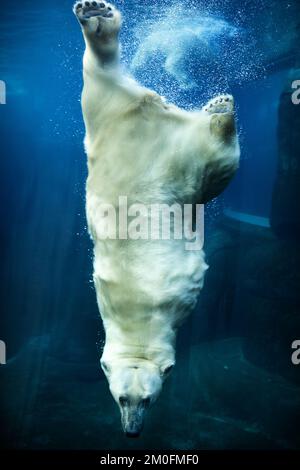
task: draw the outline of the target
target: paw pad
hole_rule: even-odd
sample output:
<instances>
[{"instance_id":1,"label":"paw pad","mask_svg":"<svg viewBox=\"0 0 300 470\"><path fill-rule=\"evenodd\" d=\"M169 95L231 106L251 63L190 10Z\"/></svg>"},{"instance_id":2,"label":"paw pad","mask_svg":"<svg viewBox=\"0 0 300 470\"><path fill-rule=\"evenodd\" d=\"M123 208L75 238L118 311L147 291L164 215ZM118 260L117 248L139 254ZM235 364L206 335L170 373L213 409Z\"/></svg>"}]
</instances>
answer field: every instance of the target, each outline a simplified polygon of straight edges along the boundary
<instances>
[{"instance_id":1,"label":"paw pad","mask_svg":"<svg viewBox=\"0 0 300 470\"><path fill-rule=\"evenodd\" d=\"M221 95L209 101L209 102L203 109L204 111L210 113L208 114L221 113L219 114L226 113L232 113L234 104L233 101L233 97L230 95Z\"/></svg>"},{"instance_id":2,"label":"paw pad","mask_svg":"<svg viewBox=\"0 0 300 470\"><path fill-rule=\"evenodd\" d=\"M93 17L112 18L114 17L113 8L111 5L103 1L99 2L95 1L90 2L89 0L84 2L76 2L73 9L74 12L78 18L82 23L89 19Z\"/></svg>"}]
</instances>

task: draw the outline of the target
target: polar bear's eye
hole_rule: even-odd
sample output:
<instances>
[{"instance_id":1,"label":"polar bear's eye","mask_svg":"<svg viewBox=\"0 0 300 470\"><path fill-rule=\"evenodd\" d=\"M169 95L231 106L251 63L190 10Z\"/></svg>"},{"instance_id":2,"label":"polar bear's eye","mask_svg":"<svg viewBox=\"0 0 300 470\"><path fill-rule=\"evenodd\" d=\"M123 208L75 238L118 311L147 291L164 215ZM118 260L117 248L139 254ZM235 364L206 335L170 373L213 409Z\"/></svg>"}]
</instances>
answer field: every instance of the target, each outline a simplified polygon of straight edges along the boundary
<instances>
[{"instance_id":1,"label":"polar bear's eye","mask_svg":"<svg viewBox=\"0 0 300 470\"><path fill-rule=\"evenodd\" d=\"M119 398L119 402L121 406L125 406L129 404L129 399L127 397L123 396L122 396Z\"/></svg>"},{"instance_id":2,"label":"polar bear's eye","mask_svg":"<svg viewBox=\"0 0 300 470\"><path fill-rule=\"evenodd\" d=\"M144 399L143 399L141 403L142 403L142 406L146 408L149 407L151 400L151 399L152 398L148 397Z\"/></svg>"},{"instance_id":3,"label":"polar bear's eye","mask_svg":"<svg viewBox=\"0 0 300 470\"><path fill-rule=\"evenodd\" d=\"M104 362L101 362L101 366L104 371L104 372L109 373L109 369L108 365Z\"/></svg>"},{"instance_id":4,"label":"polar bear's eye","mask_svg":"<svg viewBox=\"0 0 300 470\"><path fill-rule=\"evenodd\" d=\"M168 375L171 371L173 369L174 365L169 365L171 366L167 366L163 371L163 375L164 377Z\"/></svg>"}]
</instances>

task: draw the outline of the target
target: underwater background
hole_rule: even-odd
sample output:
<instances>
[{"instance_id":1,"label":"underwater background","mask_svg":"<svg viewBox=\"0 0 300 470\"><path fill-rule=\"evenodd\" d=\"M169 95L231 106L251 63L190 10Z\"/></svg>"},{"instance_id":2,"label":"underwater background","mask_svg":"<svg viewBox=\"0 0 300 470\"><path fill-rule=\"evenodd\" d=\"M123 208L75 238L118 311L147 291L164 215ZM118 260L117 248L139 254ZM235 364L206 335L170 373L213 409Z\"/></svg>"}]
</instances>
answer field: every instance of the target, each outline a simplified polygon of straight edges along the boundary
<instances>
[{"instance_id":1,"label":"underwater background","mask_svg":"<svg viewBox=\"0 0 300 470\"><path fill-rule=\"evenodd\" d=\"M86 229L85 202L86 157L83 148L84 129L80 106L83 40L69 0L16 0L2 6L0 21L0 78L6 85L6 104L0 104L1 141L0 176L0 249L1 253L0 278L1 302L0 337L7 346L7 365L0 365L0 447L19 449L300 449L300 367L291 362L293 340L300 339L300 146L300 106L292 103L292 82L300 79L300 3L296 0L259 0L115 1L125 17L121 36L123 67L140 81L186 109L198 108L217 93L232 93L236 101L241 147L241 165L236 177L224 193L205 207L205 251L210 268L196 310L178 333L177 364L157 402L148 414L142 436L137 440L129 440L122 434L119 413L98 362L104 338L92 281L92 245Z\"/></svg>"}]
</instances>

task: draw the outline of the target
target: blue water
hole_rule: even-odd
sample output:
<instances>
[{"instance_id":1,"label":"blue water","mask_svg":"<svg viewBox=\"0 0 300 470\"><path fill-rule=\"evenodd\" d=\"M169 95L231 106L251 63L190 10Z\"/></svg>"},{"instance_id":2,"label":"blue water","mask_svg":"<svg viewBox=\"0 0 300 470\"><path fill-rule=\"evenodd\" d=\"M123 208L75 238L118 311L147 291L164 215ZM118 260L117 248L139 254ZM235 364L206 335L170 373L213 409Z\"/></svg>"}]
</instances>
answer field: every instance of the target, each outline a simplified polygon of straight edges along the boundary
<instances>
[{"instance_id":1,"label":"blue water","mask_svg":"<svg viewBox=\"0 0 300 470\"><path fill-rule=\"evenodd\" d=\"M300 412L299 402L300 370L290 364L290 344L300 335L298 279L299 238L297 234L297 188L299 162L286 192L293 202L291 210L277 208L275 228L270 222L280 151L278 134L285 136L294 154L295 134L290 137L279 112L279 105L283 92L291 93L291 73L300 67L299 48L300 9L298 0L189 0L185 2L159 0L145 1L132 0L115 2L125 16L121 36L124 70L186 110L197 108L218 93L232 93L236 101L242 154L239 172L225 192L206 206L206 248L210 269L204 291L194 315L183 328L178 341L178 366L152 413L143 437L136 443L128 442L121 436L118 413L97 364L103 338L92 282L92 247L87 233L84 207L85 201L86 158L83 149L84 130L80 107L83 43L82 36L68 0L16 0L2 8L0 22L0 79L6 83L6 105L0 105L1 139L0 180L1 262L1 301L0 338L7 343L8 364L0 369L3 423L1 442L15 448L171 448L294 448L300 445L296 422ZM299 124L300 106L286 112L294 115ZM162 419L159 436L156 425ZM258 392L250 405L247 400Z\"/></svg>"}]
</instances>

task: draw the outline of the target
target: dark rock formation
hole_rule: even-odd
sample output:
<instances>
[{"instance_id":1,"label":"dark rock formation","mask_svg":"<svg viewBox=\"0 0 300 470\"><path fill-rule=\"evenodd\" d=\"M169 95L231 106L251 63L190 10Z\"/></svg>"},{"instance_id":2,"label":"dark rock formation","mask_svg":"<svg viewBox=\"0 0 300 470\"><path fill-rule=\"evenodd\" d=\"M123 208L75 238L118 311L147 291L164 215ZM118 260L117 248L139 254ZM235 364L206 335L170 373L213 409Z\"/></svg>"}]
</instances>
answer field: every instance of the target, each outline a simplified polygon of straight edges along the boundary
<instances>
[{"instance_id":1,"label":"dark rock formation","mask_svg":"<svg viewBox=\"0 0 300 470\"><path fill-rule=\"evenodd\" d=\"M271 225L276 235L283 239L287 239L300 240L300 220L299 216L300 210L300 156L299 141L300 119L300 105L297 105L292 102L292 81L300 79L300 69L291 72L289 83L286 90L281 94L278 115L278 169L276 181L274 186L271 216Z\"/></svg>"},{"instance_id":2,"label":"dark rock formation","mask_svg":"<svg viewBox=\"0 0 300 470\"><path fill-rule=\"evenodd\" d=\"M211 266L206 276L204 289L200 296L197 312L192 320L193 341L197 343L206 338L223 338L231 336L241 336L245 357L256 366L278 374L300 385L300 370L291 363L291 344L300 334L300 260L299 245L292 242L278 240L268 228L238 222L225 218L206 239L207 262Z\"/></svg>"}]
</instances>

